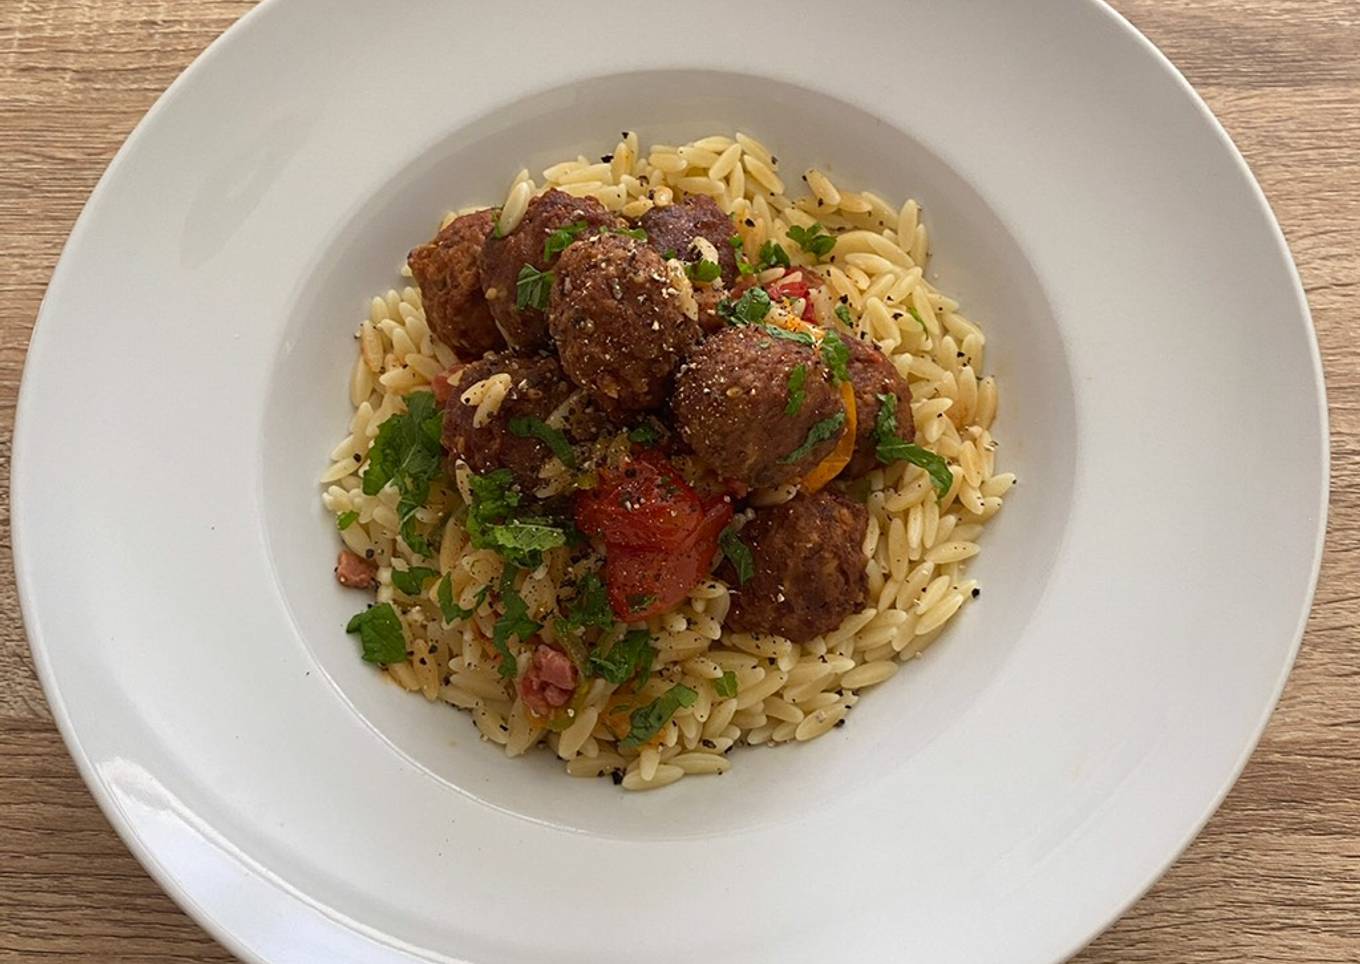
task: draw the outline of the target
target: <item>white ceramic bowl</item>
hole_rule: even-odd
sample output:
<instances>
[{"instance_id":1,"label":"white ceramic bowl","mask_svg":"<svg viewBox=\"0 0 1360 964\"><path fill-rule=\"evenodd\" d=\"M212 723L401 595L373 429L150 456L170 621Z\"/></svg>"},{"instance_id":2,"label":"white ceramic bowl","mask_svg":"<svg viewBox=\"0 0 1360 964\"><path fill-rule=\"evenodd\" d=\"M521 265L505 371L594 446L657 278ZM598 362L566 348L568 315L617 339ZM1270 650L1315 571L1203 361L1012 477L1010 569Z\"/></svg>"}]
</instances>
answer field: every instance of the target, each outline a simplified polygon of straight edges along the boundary
<instances>
[{"instance_id":1,"label":"white ceramic bowl","mask_svg":"<svg viewBox=\"0 0 1360 964\"><path fill-rule=\"evenodd\" d=\"M1305 302L1279 231L1240 157L1180 76L1123 21L1095 2L866 2L844 13L769 3L626 7L588 0L559 9L424 2L395 5L272 0L234 27L170 88L117 157L78 223L46 297L23 381L13 483L17 572L36 662L73 755L115 827L168 891L237 954L268 961L1054 960L1078 948L1150 884L1206 819L1240 770L1276 699L1297 645L1316 576L1326 501L1326 434L1320 369ZM1002 397L1000 462L1021 476L976 568L985 595L935 650L863 701L848 726L799 749L743 752L733 773L639 796L564 776L546 759L509 761L479 744L467 719L399 692L359 661L342 625L355 603L331 579L335 531L318 506L315 480L347 413L345 378L362 307L447 207L500 199L512 172L568 154L606 152L625 128L667 142L734 127L760 135L792 172L817 162L846 183L924 202L938 280L986 330Z\"/></svg>"}]
</instances>

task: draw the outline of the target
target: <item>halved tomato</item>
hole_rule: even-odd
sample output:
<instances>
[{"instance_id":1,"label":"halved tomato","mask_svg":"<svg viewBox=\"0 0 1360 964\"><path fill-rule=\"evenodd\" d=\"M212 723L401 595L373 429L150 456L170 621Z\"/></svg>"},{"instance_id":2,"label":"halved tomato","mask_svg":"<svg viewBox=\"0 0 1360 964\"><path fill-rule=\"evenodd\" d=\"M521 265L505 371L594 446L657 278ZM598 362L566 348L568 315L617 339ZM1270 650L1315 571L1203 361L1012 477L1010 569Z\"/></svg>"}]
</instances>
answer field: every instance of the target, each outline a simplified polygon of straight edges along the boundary
<instances>
[{"instance_id":1,"label":"halved tomato","mask_svg":"<svg viewBox=\"0 0 1360 964\"><path fill-rule=\"evenodd\" d=\"M632 455L620 468L601 471L599 486L578 492L575 505L576 524L584 534L602 537L608 547L621 546L667 550L681 545L698 527L703 517L703 507L697 494L665 457L658 452L646 450Z\"/></svg>"},{"instance_id":2,"label":"halved tomato","mask_svg":"<svg viewBox=\"0 0 1360 964\"><path fill-rule=\"evenodd\" d=\"M672 548L630 546L606 542L605 575L611 607L617 617L628 622L636 622L667 611L683 600L692 588L709 575L717 549L720 534L732 519L733 509L730 500L720 497L707 506L689 537L682 543Z\"/></svg>"}]
</instances>

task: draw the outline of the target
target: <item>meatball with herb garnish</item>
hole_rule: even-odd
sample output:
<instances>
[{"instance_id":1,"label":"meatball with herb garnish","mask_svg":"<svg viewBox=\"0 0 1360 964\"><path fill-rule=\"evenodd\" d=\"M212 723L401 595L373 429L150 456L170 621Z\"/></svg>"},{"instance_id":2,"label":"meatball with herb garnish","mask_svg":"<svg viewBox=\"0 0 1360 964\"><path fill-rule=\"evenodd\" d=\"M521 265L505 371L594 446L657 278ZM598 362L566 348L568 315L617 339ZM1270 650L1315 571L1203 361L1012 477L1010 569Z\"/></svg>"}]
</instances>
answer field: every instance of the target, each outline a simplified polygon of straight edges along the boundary
<instances>
[{"instance_id":1,"label":"meatball with herb garnish","mask_svg":"<svg viewBox=\"0 0 1360 964\"><path fill-rule=\"evenodd\" d=\"M486 209L458 217L443 227L431 241L412 250L408 257L408 265L419 288L427 322L433 333L460 357L472 360L505 345L483 293L478 263L484 241L494 228L495 211Z\"/></svg>"},{"instance_id":2,"label":"meatball with herb garnish","mask_svg":"<svg viewBox=\"0 0 1360 964\"><path fill-rule=\"evenodd\" d=\"M508 468L522 488L530 492L540 485L540 471L553 455L569 466L576 461L572 443L591 440L593 427L588 413L575 414L558 428L549 421L575 390L555 358L492 355L460 368L445 377L451 387L444 404L443 443L452 457L463 459L478 475Z\"/></svg>"},{"instance_id":3,"label":"meatball with herb garnish","mask_svg":"<svg viewBox=\"0 0 1360 964\"><path fill-rule=\"evenodd\" d=\"M654 207L643 215L639 223L647 235L647 242L664 258L677 258L689 264L715 257L722 281L729 287L738 279L738 271L735 249L730 241L736 234L731 218L709 197L696 195L664 207ZM693 245L697 237L707 242L707 247Z\"/></svg>"},{"instance_id":4,"label":"meatball with herb garnish","mask_svg":"<svg viewBox=\"0 0 1360 964\"><path fill-rule=\"evenodd\" d=\"M911 442L915 434L911 412L911 392L906 381L883 352L870 340L846 335L843 339L849 351L847 367L854 389L857 414L857 425L854 453L842 476L848 479L861 477L882 464L877 455L878 435L878 418L882 403L881 396L894 395L897 399L894 411L896 436L906 442Z\"/></svg>"},{"instance_id":5,"label":"meatball with herb garnish","mask_svg":"<svg viewBox=\"0 0 1360 964\"><path fill-rule=\"evenodd\" d=\"M658 409L669 396L675 371L701 334L697 323L683 314L677 292L671 283L665 264L652 248L628 236L610 233L591 235L568 246L556 264L549 310L549 329L559 351L563 369L605 411L615 416Z\"/></svg>"},{"instance_id":6,"label":"meatball with herb garnish","mask_svg":"<svg viewBox=\"0 0 1360 964\"><path fill-rule=\"evenodd\" d=\"M833 451L846 428L847 416L839 393L810 336L760 324L728 328L703 340L678 374L672 407L677 428L686 443L722 477L756 488L783 484L802 478Z\"/></svg>"},{"instance_id":7,"label":"meatball with herb garnish","mask_svg":"<svg viewBox=\"0 0 1360 964\"><path fill-rule=\"evenodd\" d=\"M519 224L502 239L493 232L486 239L479 258L479 267L483 289L493 317L510 346L521 351L539 350L548 346L549 337L546 312L553 279L552 266L558 256L575 238L599 229L620 227L622 222L592 197L576 198L554 188L531 200Z\"/></svg>"},{"instance_id":8,"label":"meatball with herb garnish","mask_svg":"<svg viewBox=\"0 0 1360 964\"><path fill-rule=\"evenodd\" d=\"M863 543L869 523L866 507L832 491L824 490L813 495L800 495L781 505L759 509L736 536L749 549L749 567L744 582L730 563L719 573L733 585L732 604L725 624L736 631L774 633L800 644L837 628L846 617L864 608L868 585Z\"/></svg>"}]
</instances>

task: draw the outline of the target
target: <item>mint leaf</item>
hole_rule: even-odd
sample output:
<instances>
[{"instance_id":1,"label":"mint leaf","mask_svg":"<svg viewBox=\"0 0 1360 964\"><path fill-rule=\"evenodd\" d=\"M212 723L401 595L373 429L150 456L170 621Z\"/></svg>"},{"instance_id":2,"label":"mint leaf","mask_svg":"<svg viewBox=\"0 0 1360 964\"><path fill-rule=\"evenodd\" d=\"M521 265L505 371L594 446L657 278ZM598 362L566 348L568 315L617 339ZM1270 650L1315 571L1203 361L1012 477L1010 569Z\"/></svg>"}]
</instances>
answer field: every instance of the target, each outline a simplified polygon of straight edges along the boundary
<instances>
[{"instance_id":1,"label":"mint leaf","mask_svg":"<svg viewBox=\"0 0 1360 964\"><path fill-rule=\"evenodd\" d=\"M807 366L800 363L793 368L789 375L787 383L788 399L784 411L786 415L792 416L800 410L805 398L805 385L807 373Z\"/></svg>"},{"instance_id":2,"label":"mint leaf","mask_svg":"<svg viewBox=\"0 0 1360 964\"><path fill-rule=\"evenodd\" d=\"M953 484L953 476L945 459L935 453L904 440L898 435L897 416L898 398L894 393L883 393L876 396L881 404L875 421L874 434L877 459L886 464L904 460L924 469L927 473L938 498L944 498Z\"/></svg>"},{"instance_id":3,"label":"mint leaf","mask_svg":"<svg viewBox=\"0 0 1360 964\"><path fill-rule=\"evenodd\" d=\"M569 246L584 231L588 228L588 223L584 220L578 220L569 225L552 231L545 239L543 253L543 262L549 262Z\"/></svg>"},{"instance_id":4,"label":"mint leaf","mask_svg":"<svg viewBox=\"0 0 1360 964\"><path fill-rule=\"evenodd\" d=\"M401 623L391 603L383 603L362 611L351 618L346 627L346 632L360 635L363 659L371 663L386 664L401 662L406 658L406 643Z\"/></svg>"},{"instance_id":5,"label":"mint leaf","mask_svg":"<svg viewBox=\"0 0 1360 964\"><path fill-rule=\"evenodd\" d=\"M734 325L760 323L770 311L771 301L769 295L763 288L751 287L736 301L725 298L718 303L716 310L720 317Z\"/></svg>"},{"instance_id":6,"label":"mint leaf","mask_svg":"<svg viewBox=\"0 0 1360 964\"><path fill-rule=\"evenodd\" d=\"M558 620L556 627L560 635L590 627L596 627L606 629L613 625L614 621L607 598L606 587L596 572L590 572L581 577L576 584L575 596L572 600L565 619Z\"/></svg>"},{"instance_id":7,"label":"mint leaf","mask_svg":"<svg viewBox=\"0 0 1360 964\"><path fill-rule=\"evenodd\" d=\"M707 284L716 280L720 274L720 269L717 263L707 260L702 260L686 265L685 271L690 280L698 283Z\"/></svg>"},{"instance_id":8,"label":"mint leaf","mask_svg":"<svg viewBox=\"0 0 1360 964\"><path fill-rule=\"evenodd\" d=\"M649 673L656 651L651 644L650 634L645 630L634 630L628 632L605 653L592 652L588 661L589 674L601 677L613 684L620 685L637 676L645 677Z\"/></svg>"},{"instance_id":9,"label":"mint leaf","mask_svg":"<svg viewBox=\"0 0 1360 964\"><path fill-rule=\"evenodd\" d=\"M576 462L572 447L563 432L550 426L542 419L530 416L517 416L508 420L508 428L512 435L523 438L535 438L544 443L563 464L570 468L575 468Z\"/></svg>"},{"instance_id":10,"label":"mint leaf","mask_svg":"<svg viewBox=\"0 0 1360 964\"><path fill-rule=\"evenodd\" d=\"M484 533L480 547L494 549L514 564L526 568L535 568L541 563L543 551L565 545L568 536L564 530L555 526L524 520L512 520L507 523L492 525Z\"/></svg>"},{"instance_id":11,"label":"mint leaf","mask_svg":"<svg viewBox=\"0 0 1360 964\"><path fill-rule=\"evenodd\" d=\"M732 524L725 528L720 535L719 544L722 553L733 565L737 573L739 586L743 584L754 575L754 562L751 550L742 540L736 527Z\"/></svg>"},{"instance_id":12,"label":"mint leaf","mask_svg":"<svg viewBox=\"0 0 1360 964\"><path fill-rule=\"evenodd\" d=\"M661 432L653 422L649 421L634 428L628 432L628 439L634 443L644 445L653 445L661 439Z\"/></svg>"},{"instance_id":13,"label":"mint leaf","mask_svg":"<svg viewBox=\"0 0 1360 964\"><path fill-rule=\"evenodd\" d=\"M676 684L651 703L634 710L630 716L630 731L618 745L622 748L636 747L650 740L672 717L680 708L692 706L699 696L696 691L682 684Z\"/></svg>"},{"instance_id":14,"label":"mint leaf","mask_svg":"<svg viewBox=\"0 0 1360 964\"><path fill-rule=\"evenodd\" d=\"M850 375L848 370L849 350L839 335L834 331L826 331L820 346L820 353L823 361L831 371L834 383L850 382Z\"/></svg>"},{"instance_id":15,"label":"mint leaf","mask_svg":"<svg viewBox=\"0 0 1360 964\"><path fill-rule=\"evenodd\" d=\"M811 253L819 258L825 256L834 248L836 241L834 236L823 233L823 226L819 223L815 223L807 228L793 226L788 229L788 237L796 243L805 251Z\"/></svg>"},{"instance_id":16,"label":"mint leaf","mask_svg":"<svg viewBox=\"0 0 1360 964\"><path fill-rule=\"evenodd\" d=\"M725 698L731 698L736 696L738 692L738 687L736 675L734 671L729 670L723 672L722 676L713 683L715 693L719 696Z\"/></svg>"},{"instance_id":17,"label":"mint leaf","mask_svg":"<svg viewBox=\"0 0 1360 964\"><path fill-rule=\"evenodd\" d=\"M391 416L382 423L370 450L369 463L362 480L362 490L367 495L376 495L389 483L395 486L401 497L398 508L399 518L405 521L428 500L430 484L442 468L443 449L441 442L443 416L430 391L412 392L406 398L407 412Z\"/></svg>"},{"instance_id":18,"label":"mint leaf","mask_svg":"<svg viewBox=\"0 0 1360 964\"><path fill-rule=\"evenodd\" d=\"M339 514L336 519L336 525L338 530L342 531L350 527L359 517L359 513L350 509Z\"/></svg>"},{"instance_id":19,"label":"mint leaf","mask_svg":"<svg viewBox=\"0 0 1360 964\"><path fill-rule=\"evenodd\" d=\"M529 308L541 311L546 310L554 277L553 271L541 271L526 263L521 269L517 277L516 290L516 307L521 310Z\"/></svg>"},{"instance_id":20,"label":"mint leaf","mask_svg":"<svg viewBox=\"0 0 1360 964\"><path fill-rule=\"evenodd\" d=\"M478 592L472 608L464 609L453 598L451 580L451 576L446 574L440 582L436 591L436 598L441 610L444 625L447 625L459 620L466 620L472 617L485 600L488 590L485 586Z\"/></svg>"},{"instance_id":21,"label":"mint leaf","mask_svg":"<svg viewBox=\"0 0 1360 964\"><path fill-rule=\"evenodd\" d=\"M502 678L514 678L518 672L517 660L509 648L509 641L513 638L526 643L542 626L528 617L528 606L517 591L502 587L502 601L505 612L494 624L492 644L502 657L497 671Z\"/></svg>"},{"instance_id":22,"label":"mint leaf","mask_svg":"<svg viewBox=\"0 0 1360 964\"><path fill-rule=\"evenodd\" d=\"M426 581L439 577L438 571L427 567L413 566L406 570L392 569L391 579L394 587L409 596L416 596L420 594Z\"/></svg>"},{"instance_id":23,"label":"mint leaf","mask_svg":"<svg viewBox=\"0 0 1360 964\"><path fill-rule=\"evenodd\" d=\"M799 461L811 453L819 443L839 436L848 418L843 410L828 418L817 422L809 430L805 440L799 447L778 461L782 464L791 464Z\"/></svg>"},{"instance_id":24,"label":"mint leaf","mask_svg":"<svg viewBox=\"0 0 1360 964\"><path fill-rule=\"evenodd\" d=\"M620 228L616 227L608 229L611 233L627 237L644 242L648 240L648 234L643 228Z\"/></svg>"},{"instance_id":25,"label":"mint leaf","mask_svg":"<svg viewBox=\"0 0 1360 964\"><path fill-rule=\"evenodd\" d=\"M791 268L791 262L787 253L781 245L772 241L766 241L759 250L756 270L763 271L776 266L787 268Z\"/></svg>"},{"instance_id":26,"label":"mint leaf","mask_svg":"<svg viewBox=\"0 0 1360 964\"><path fill-rule=\"evenodd\" d=\"M834 312L835 316L844 324L848 327L854 328L854 321L849 308L846 304L842 303L836 305Z\"/></svg>"}]
</instances>

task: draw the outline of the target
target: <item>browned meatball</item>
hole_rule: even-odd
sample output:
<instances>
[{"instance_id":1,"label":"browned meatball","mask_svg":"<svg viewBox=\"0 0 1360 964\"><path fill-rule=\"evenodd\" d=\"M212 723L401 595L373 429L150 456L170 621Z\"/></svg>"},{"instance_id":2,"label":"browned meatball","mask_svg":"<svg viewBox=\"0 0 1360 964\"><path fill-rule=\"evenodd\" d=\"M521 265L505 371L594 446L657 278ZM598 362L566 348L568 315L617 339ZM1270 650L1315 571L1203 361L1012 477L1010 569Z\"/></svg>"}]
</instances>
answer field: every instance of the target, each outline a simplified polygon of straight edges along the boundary
<instances>
[{"instance_id":1,"label":"browned meatball","mask_svg":"<svg viewBox=\"0 0 1360 964\"><path fill-rule=\"evenodd\" d=\"M434 334L463 358L475 359L490 351L505 347L482 290L477 261L484 242L494 227L495 212L488 209L456 218L439 231L433 240L412 250L408 257L408 264L420 290L427 320Z\"/></svg>"},{"instance_id":2,"label":"browned meatball","mask_svg":"<svg viewBox=\"0 0 1360 964\"><path fill-rule=\"evenodd\" d=\"M775 335L761 327L730 327L706 338L689 358L677 377L672 409L677 427L685 442L722 477L756 487L773 486L799 479L829 454L844 431L845 412L838 389L830 383L830 374L813 347ZM807 445L814 428L827 437ZM795 387L801 381L801 402Z\"/></svg>"},{"instance_id":3,"label":"browned meatball","mask_svg":"<svg viewBox=\"0 0 1360 964\"><path fill-rule=\"evenodd\" d=\"M619 226L622 222L593 198L576 198L555 188L530 201L520 224L504 238L488 236L480 254L479 263L482 285L493 316L511 347L525 352L547 347L549 340L546 311L532 306L517 307L517 287L521 270L527 265L538 271L547 270L554 258L545 257L545 242L554 231L584 222L583 233L599 228Z\"/></svg>"},{"instance_id":4,"label":"browned meatball","mask_svg":"<svg viewBox=\"0 0 1360 964\"><path fill-rule=\"evenodd\" d=\"M703 237L711 243L716 251L722 279L730 286L737 280L738 271L735 253L730 240L736 233L731 218L723 212L713 200L706 196L696 195L664 207L654 207L643 215L639 223L647 233L649 244L659 253L686 261L700 261L698 253L690 249L695 237Z\"/></svg>"},{"instance_id":5,"label":"browned meatball","mask_svg":"<svg viewBox=\"0 0 1360 964\"><path fill-rule=\"evenodd\" d=\"M871 340L842 335L850 354L847 366L854 387L857 418L857 428L854 454L841 476L850 480L865 475L881 464L876 455L875 427L881 404L878 396L892 394L898 398L896 407L898 436L908 442L914 438L914 424L911 414L911 394L907 382L880 349Z\"/></svg>"},{"instance_id":6,"label":"browned meatball","mask_svg":"<svg viewBox=\"0 0 1360 964\"><path fill-rule=\"evenodd\" d=\"M862 548L869 520L866 507L835 492L824 490L813 495L800 495L781 505L757 510L754 518L740 530L740 539L750 548L755 572L744 584L739 584L729 563L721 574L735 587L726 625L736 631L773 633L801 643L837 628L846 617L862 609L867 597L867 561Z\"/></svg>"},{"instance_id":7,"label":"browned meatball","mask_svg":"<svg viewBox=\"0 0 1360 964\"><path fill-rule=\"evenodd\" d=\"M528 357L502 354L492 355L463 367L450 376L451 390L445 403L443 442L452 459L462 457L478 475L507 467L523 489L531 491L541 484L539 473L552 454L548 446L535 437L521 437L510 430L511 419L526 417L544 420L570 396L574 389L555 358L548 356ZM510 388L497 410L480 426L473 426L478 405L464 404L461 396L480 381L502 373L510 375ZM587 422L578 419L562 429L569 441L587 441Z\"/></svg>"},{"instance_id":8,"label":"browned meatball","mask_svg":"<svg viewBox=\"0 0 1360 964\"><path fill-rule=\"evenodd\" d=\"M698 324L683 315L676 292L668 280L665 264L653 249L632 238L616 234L597 234L576 242L566 249L556 266L549 313L549 331L556 342L564 371L605 410L615 416L659 408L669 396L673 377L683 357L701 336Z\"/></svg>"}]
</instances>

